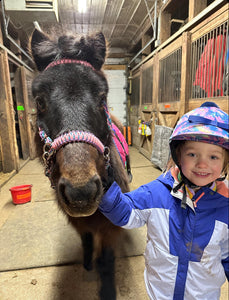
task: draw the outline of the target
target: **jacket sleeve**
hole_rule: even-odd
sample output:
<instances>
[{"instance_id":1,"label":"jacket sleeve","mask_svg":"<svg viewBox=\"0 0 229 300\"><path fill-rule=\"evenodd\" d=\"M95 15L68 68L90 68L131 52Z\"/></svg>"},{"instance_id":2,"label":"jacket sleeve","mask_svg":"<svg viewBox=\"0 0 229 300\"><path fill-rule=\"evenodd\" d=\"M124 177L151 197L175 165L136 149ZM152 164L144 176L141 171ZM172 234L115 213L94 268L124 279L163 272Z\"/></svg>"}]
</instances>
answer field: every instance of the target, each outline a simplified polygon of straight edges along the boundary
<instances>
[{"instance_id":1,"label":"jacket sleeve","mask_svg":"<svg viewBox=\"0 0 229 300\"><path fill-rule=\"evenodd\" d=\"M115 225L130 229L139 227L143 226L146 222L148 213L145 209L146 203L149 203L151 196L147 186L142 186L135 190L131 192L123 194L120 188L115 181L108 190L103 197L99 206L100 211Z\"/></svg>"}]
</instances>

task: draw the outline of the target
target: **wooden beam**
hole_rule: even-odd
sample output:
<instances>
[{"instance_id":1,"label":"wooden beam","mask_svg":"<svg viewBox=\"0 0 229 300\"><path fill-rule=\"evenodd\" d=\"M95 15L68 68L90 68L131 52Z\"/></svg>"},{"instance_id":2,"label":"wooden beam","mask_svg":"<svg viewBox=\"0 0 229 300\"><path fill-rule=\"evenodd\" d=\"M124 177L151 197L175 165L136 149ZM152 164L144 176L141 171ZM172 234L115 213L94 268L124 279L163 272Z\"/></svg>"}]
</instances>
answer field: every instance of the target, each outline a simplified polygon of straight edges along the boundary
<instances>
[{"instance_id":1,"label":"wooden beam","mask_svg":"<svg viewBox=\"0 0 229 300\"><path fill-rule=\"evenodd\" d=\"M180 112L179 114L179 110L175 115L175 116L172 121L170 125L171 128L174 128L179 118Z\"/></svg>"},{"instance_id":2,"label":"wooden beam","mask_svg":"<svg viewBox=\"0 0 229 300\"><path fill-rule=\"evenodd\" d=\"M35 102L33 99L32 94L31 88L33 77L34 79L34 74L28 70L27 70L23 67L21 67L21 73L22 87L24 102L25 107L26 111L26 117L25 115L27 131L29 147L29 154L31 159L33 159L39 155L40 154L36 151L40 150L36 148L34 144L36 139L37 131L37 110Z\"/></svg>"},{"instance_id":3,"label":"wooden beam","mask_svg":"<svg viewBox=\"0 0 229 300\"><path fill-rule=\"evenodd\" d=\"M207 7L207 0L189 0L189 21L190 21L197 15Z\"/></svg>"},{"instance_id":4,"label":"wooden beam","mask_svg":"<svg viewBox=\"0 0 229 300\"><path fill-rule=\"evenodd\" d=\"M190 30L196 26L210 14L215 12L218 8L217 14L223 5L225 6L221 9L228 10L228 4L226 4L225 0L215 0L200 13L189 22L186 24L180 29L178 31L168 38L163 42L161 40L161 44L147 57L142 61L132 68L132 72L136 70L143 64L151 58L157 53L167 46L172 42L178 38L183 32ZM161 32L162 36L163 36L163 31ZM162 25L162 20L161 22L161 27ZM163 29L164 28L160 29L163 30Z\"/></svg>"},{"instance_id":5,"label":"wooden beam","mask_svg":"<svg viewBox=\"0 0 229 300\"><path fill-rule=\"evenodd\" d=\"M103 68L103 70L125 70L126 69L126 65L104 65Z\"/></svg>"},{"instance_id":6,"label":"wooden beam","mask_svg":"<svg viewBox=\"0 0 229 300\"><path fill-rule=\"evenodd\" d=\"M25 101L23 93L23 86L21 70L19 67L15 73L15 79L14 77L15 85L15 90L16 100L18 119L18 124L19 128L22 151L22 153L23 159L26 160L29 156L29 147L28 134L27 129L28 131L27 123L26 118L27 120L27 108L25 104Z\"/></svg>"},{"instance_id":7,"label":"wooden beam","mask_svg":"<svg viewBox=\"0 0 229 300\"><path fill-rule=\"evenodd\" d=\"M187 103L189 99L190 89L190 74L191 46L191 36L189 32L185 32L182 36L182 52L181 73L181 82L180 103L180 110L179 108L180 114L180 118L186 111L187 113Z\"/></svg>"},{"instance_id":8,"label":"wooden beam","mask_svg":"<svg viewBox=\"0 0 229 300\"><path fill-rule=\"evenodd\" d=\"M142 36L141 45L143 49L147 43L151 40L151 36L150 36L146 34L145 34ZM142 53L142 55L145 59L144 55L147 56L151 53L151 45L149 45Z\"/></svg>"},{"instance_id":9,"label":"wooden beam","mask_svg":"<svg viewBox=\"0 0 229 300\"><path fill-rule=\"evenodd\" d=\"M0 133L2 144L2 164L3 172L6 173L19 169L19 157L16 139L15 120L15 114L11 90L10 78L8 58L7 52L1 49L0 54L0 92L1 90L0 97Z\"/></svg>"},{"instance_id":10,"label":"wooden beam","mask_svg":"<svg viewBox=\"0 0 229 300\"><path fill-rule=\"evenodd\" d=\"M209 98L193 99L189 99L188 103L188 107L187 111L190 111L198 107L202 104L207 101L214 102L224 111L228 114L229 114L229 97L227 96L225 100L225 97L215 97Z\"/></svg>"},{"instance_id":11,"label":"wooden beam","mask_svg":"<svg viewBox=\"0 0 229 300\"><path fill-rule=\"evenodd\" d=\"M163 115L160 111L158 114L158 118L160 123L159 124L163 126L166 126L166 123Z\"/></svg>"},{"instance_id":12,"label":"wooden beam","mask_svg":"<svg viewBox=\"0 0 229 300\"><path fill-rule=\"evenodd\" d=\"M171 14L167 12L166 13L166 10L161 13L160 35L159 40L160 38L160 43L162 44L170 37L171 31L170 24L171 18Z\"/></svg>"}]
</instances>

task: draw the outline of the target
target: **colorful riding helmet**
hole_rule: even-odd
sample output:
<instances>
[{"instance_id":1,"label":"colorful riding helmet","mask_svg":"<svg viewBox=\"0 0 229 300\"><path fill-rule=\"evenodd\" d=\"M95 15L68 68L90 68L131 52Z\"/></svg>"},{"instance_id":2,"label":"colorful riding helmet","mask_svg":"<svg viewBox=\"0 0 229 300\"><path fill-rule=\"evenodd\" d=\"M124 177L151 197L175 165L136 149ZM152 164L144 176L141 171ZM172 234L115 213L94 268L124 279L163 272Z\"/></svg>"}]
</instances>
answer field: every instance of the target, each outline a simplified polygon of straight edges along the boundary
<instances>
[{"instance_id":1,"label":"colorful riding helmet","mask_svg":"<svg viewBox=\"0 0 229 300\"><path fill-rule=\"evenodd\" d=\"M229 150L229 118L228 114L223 111L213 102L204 102L200 107L193 110L183 115L177 124L169 140L170 144L171 154L174 162L178 165L176 154L176 148L178 144L182 141L195 141L204 142L217 145Z\"/></svg>"}]
</instances>

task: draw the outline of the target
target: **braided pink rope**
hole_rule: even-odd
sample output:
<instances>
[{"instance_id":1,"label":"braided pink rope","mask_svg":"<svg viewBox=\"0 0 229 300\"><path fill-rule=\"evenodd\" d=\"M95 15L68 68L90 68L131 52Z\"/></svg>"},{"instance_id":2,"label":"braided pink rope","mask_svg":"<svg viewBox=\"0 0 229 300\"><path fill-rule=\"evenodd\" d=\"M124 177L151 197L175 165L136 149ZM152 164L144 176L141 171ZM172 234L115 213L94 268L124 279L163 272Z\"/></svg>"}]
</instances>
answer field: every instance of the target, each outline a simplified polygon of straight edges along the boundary
<instances>
[{"instance_id":1,"label":"braided pink rope","mask_svg":"<svg viewBox=\"0 0 229 300\"><path fill-rule=\"evenodd\" d=\"M105 148L101 141L94 135L91 133L80 131L71 131L71 132L61 135L52 142L52 149L58 150L60 148L64 145L69 143L72 142L84 142L93 145L99 152L103 154Z\"/></svg>"},{"instance_id":2,"label":"braided pink rope","mask_svg":"<svg viewBox=\"0 0 229 300\"><path fill-rule=\"evenodd\" d=\"M67 64L74 63L84 65L84 66L92 68L94 70L95 70L94 68L89 62L80 60L71 59L67 59L63 58L65 59L60 59L52 62L44 69L46 70L51 67L62 64Z\"/></svg>"},{"instance_id":3,"label":"braided pink rope","mask_svg":"<svg viewBox=\"0 0 229 300\"><path fill-rule=\"evenodd\" d=\"M108 109L106 102L104 100L103 104L105 112L107 119L107 123L110 130L112 131L112 123L110 115Z\"/></svg>"}]
</instances>

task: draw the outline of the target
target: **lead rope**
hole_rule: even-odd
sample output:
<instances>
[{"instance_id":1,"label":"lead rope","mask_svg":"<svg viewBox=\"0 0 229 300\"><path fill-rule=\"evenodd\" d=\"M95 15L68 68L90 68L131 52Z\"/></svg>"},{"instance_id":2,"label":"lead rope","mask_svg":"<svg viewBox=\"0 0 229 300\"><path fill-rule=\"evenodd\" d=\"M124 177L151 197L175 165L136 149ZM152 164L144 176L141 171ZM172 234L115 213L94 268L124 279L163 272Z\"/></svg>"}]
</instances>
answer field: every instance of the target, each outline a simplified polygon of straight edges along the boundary
<instances>
[{"instance_id":1,"label":"lead rope","mask_svg":"<svg viewBox=\"0 0 229 300\"><path fill-rule=\"evenodd\" d=\"M105 115L106 113L108 128L109 126L110 130L114 136L118 139L120 144L122 147L125 154L126 160L126 165L123 166L127 169L126 170L129 178L130 183L132 180L132 176L130 164L129 155L128 156L123 145L115 131L112 127L112 122L108 109L106 102L104 100L103 107L104 105ZM116 148L119 154L121 160L122 162L122 159L118 149L114 140L114 138L113 137L113 141Z\"/></svg>"},{"instance_id":2,"label":"lead rope","mask_svg":"<svg viewBox=\"0 0 229 300\"><path fill-rule=\"evenodd\" d=\"M42 141L44 141L43 152L42 158L45 166L45 175L49 178L51 186L51 188L56 189L56 187L54 183L51 175L53 171L54 165L54 155L56 152L56 150L52 149L52 140L39 126L39 134L41 138Z\"/></svg>"},{"instance_id":3,"label":"lead rope","mask_svg":"<svg viewBox=\"0 0 229 300\"><path fill-rule=\"evenodd\" d=\"M105 183L104 188L104 192L106 192L106 190L105 185L107 185L107 184L110 185L108 182L109 182L110 179L111 183L112 183L114 179L114 175L113 168L110 163L109 161L109 164L105 164L105 167L107 172L107 182L106 181L106 180L103 180L104 182ZM103 105L107 121L108 126L112 135L113 135L112 123L111 119L106 102L104 101L103 100ZM113 140L113 137L112 138Z\"/></svg>"},{"instance_id":4,"label":"lead rope","mask_svg":"<svg viewBox=\"0 0 229 300\"><path fill-rule=\"evenodd\" d=\"M111 132L113 132L112 126L112 122L108 109L106 102L105 101L103 102L104 110L106 115L107 121L108 126Z\"/></svg>"}]
</instances>

